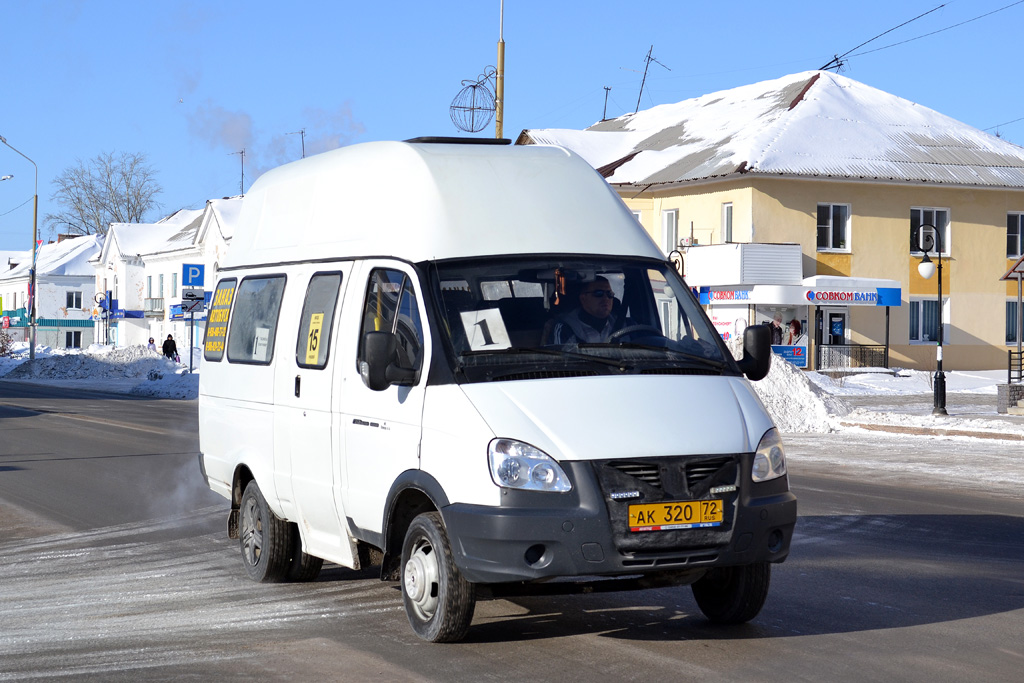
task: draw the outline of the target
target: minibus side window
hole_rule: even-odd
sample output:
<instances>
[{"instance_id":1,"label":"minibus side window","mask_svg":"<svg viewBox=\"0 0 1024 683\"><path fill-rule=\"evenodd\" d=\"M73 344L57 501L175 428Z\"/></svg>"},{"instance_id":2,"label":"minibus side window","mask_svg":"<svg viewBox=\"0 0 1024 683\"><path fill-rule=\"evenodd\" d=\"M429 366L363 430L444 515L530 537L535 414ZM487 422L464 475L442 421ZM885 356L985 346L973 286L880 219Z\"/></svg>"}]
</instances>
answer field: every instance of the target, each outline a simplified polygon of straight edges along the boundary
<instances>
[{"instance_id":1,"label":"minibus side window","mask_svg":"<svg viewBox=\"0 0 1024 683\"><path fill-rule=\"evenodd\" d=\"M334 314L343 275L339 272L314 274L308 286L299 326L296 350L296 362L300 367L321 369L325 367L329 356Z\"/></svg>"},{"instance_id":2,"label":"minibus side window","mask_svg":"<svg viewBox=\"0 0 1024 683\"><path fill-rule=\"evenodd\" d=\"M204 343L204 360L220 362L224 354L228 320L237 282L236 278L229 278L218 283L213 297L208 315Z\"/></svg>"},{"instance_id":3,"label":"minibus side window","mask_svg":"<svg viewBox=\"0 0 1024 683\"><path fill-rule=\"evenodd\" d=\"M273 357L278 316L285 285L285 277L281 275L250 277L242 280L235 294L234 309L230 317L227 352L229 362L260 364L269 364Z\"/></svg>"},{"instance_id":4,"label":"minibus side window","mask_svg":"<svg viewBox=\"0 0 1024 683\"><path fill-rule=\"evenodd\" d=\"M400 271L377 269L371 273L365 301L360 341L368 332L381 331L391 332L396 335L399 367L418 371L422 363L423 333L418 309L417 296L409 278ZM363 347L360 342L357 368L364 359Z\"/></svg>"}]
</instances>

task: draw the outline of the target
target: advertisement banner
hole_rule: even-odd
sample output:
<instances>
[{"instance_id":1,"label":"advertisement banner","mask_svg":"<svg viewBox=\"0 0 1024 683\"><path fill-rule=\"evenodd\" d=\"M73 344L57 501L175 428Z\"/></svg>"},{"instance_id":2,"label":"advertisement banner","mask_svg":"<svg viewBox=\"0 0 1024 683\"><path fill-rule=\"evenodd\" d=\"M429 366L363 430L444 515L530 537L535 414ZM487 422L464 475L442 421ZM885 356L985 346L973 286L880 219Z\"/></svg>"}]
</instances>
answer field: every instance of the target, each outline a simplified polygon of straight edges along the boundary
<instances>
[{"instance_id":1,"label":"advertisement banner","mask_svg":"<svg viewBox=\"0 0 1024 683\"><path fill-rule=\"evenodd\" d=\"M807 333L808 325L807 320L808 310L807 306L756 306L756 323L768 326L771 331L771 340L773 352L781 356L796 366L802 368L807 368L807 360L808 338Z\"/></svg>"}]
</instances>

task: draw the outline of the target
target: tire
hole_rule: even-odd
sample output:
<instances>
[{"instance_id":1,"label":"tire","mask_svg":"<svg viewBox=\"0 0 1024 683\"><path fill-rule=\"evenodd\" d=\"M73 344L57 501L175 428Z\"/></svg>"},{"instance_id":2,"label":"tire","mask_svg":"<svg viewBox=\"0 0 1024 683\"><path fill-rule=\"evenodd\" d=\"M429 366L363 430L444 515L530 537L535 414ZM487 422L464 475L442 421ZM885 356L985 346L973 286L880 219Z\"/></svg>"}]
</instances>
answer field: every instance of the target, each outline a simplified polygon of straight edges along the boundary
<instances>
[{"instance_id":1,"label":"tire","mask_svg":"<svg viewBox=\"0 0 1024 683\"><path fill-rule=\"evenodd\" d=\"M771 568L769 563L763 562L744 566L716 568L711 570L703 577L691 586L696 601L703 614L713 623L728 624L737 624L744 623L754 618L760 611L766 600L770 583Z\"/></svg>"},{"instance_id":2,"label":"tire","mask_svg":"<svg viewBox=\"0 0 1024 683\"><path fill-rule=\"evenodd\" d=\"M254 581L267 583L284 581L287 576L292 559L293 537L291 526L276 516L269 508L256 482L252 481L248 484L242 497L239 521L239 531L240 547L244 565L249 576Z\"/></svg>"},{"instance_id":3,"label":"tire","mask_svg":"<svg viewBox=\"0 0 1024 683\"><path fill-rule=\"evenodd\" d=\"M475 607L475 587L463 577L454 563L446 530L439 512L422 513L413 520L406 534L402 550L402 589L404 606L412 628L420 638L430 642L457 642L465 636L471 623Z\"/></svg>"},{"instance_id":4,"label":"tire","mask_svg":"<svg viewBox=\"0 0 1024 683\"><path fill-rule=\"evenodd\" d=\"M290 530L292 535L292 549L287 577L287 581L298 582L307 582L315 580L318 576L322 568L323 562L322 558L306 554L302 549L302 540L297 524L289 523Z\"/></svg>"}]
</instances>

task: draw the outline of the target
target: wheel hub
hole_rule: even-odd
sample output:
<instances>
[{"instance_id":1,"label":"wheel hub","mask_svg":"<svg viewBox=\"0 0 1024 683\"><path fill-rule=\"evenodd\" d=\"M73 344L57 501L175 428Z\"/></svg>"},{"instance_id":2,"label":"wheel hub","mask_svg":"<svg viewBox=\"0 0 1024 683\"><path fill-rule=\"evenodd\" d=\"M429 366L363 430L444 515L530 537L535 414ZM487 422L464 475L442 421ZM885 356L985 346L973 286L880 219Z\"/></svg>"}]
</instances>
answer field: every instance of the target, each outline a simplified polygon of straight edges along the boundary
<instances>
[{"instance_id":1,"label":"wheel hub","mask_svg":"<svg viewBox=\"0 0 1024 683\"><path fill-rule=\"evenodd\" d=\"M405 566L403 576L404 591L416 613L424 620L430 619L437 610L439 589L439 570L432 547L427 544L420 544L414 549Z\"/></svg>"}]
</instances>

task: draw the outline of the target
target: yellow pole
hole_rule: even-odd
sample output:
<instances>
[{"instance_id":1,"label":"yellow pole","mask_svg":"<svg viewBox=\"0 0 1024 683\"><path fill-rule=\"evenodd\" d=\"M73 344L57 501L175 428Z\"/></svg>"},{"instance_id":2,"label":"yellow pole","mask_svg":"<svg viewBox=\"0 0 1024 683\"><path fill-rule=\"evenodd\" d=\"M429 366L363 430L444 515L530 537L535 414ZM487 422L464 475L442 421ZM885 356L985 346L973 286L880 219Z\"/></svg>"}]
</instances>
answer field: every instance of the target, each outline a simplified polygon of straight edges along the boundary
<instances>
[{"instance_id":1,"label":"yellow pole","mask_svg":"<svg viewBox=\"0 0 1024 683\"><path fill-rule=\"evenodd\" d=\"M497 61L496 82L495 113L495 137L499 139L503 137L503 115L504 93L504 62L505 44L503 40L503 0L501 1L500 8L499 35Z\"/></svg>"}]
</instances>

